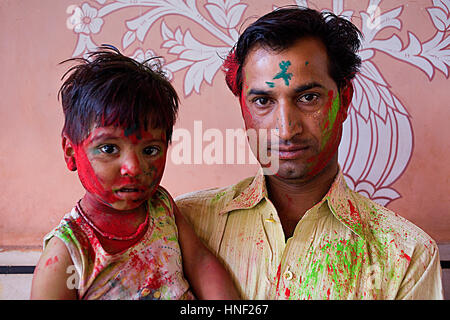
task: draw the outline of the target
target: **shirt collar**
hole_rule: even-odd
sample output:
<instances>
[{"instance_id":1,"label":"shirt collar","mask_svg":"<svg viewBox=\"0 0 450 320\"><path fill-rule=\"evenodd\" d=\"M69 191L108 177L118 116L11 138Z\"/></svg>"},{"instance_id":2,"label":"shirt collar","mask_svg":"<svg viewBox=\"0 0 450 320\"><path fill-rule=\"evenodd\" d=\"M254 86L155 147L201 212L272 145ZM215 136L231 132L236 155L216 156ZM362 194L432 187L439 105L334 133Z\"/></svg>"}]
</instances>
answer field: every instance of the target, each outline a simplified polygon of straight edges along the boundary
<instances>
[{"instance_id":1,"label":"shirt collar","mask_svg":"<svg viewBox=\"0 0 450 320\"><path fill-rule=\"evenodd\" d=\"M363 228L360 213L360 209L345 181L340 166L338 172L329 190L319 203L317 203L314 207L318 208L326 202L332 214L342 223L357 235L362 236ZM265 198L269 199L268 196L263 169L260 168L250 185L249 185L226 205L218 214L224 214L231 211L242 209L250 209L254 207Z\"/></svg>"},{"instance_id":2,"label":"shirt collar","mask_svg":"<svg viewBox=\"0 0 450 320\"><path fill-rule=\"evenodd\" d=\"M234 210L243 209L248 209L252 208L258 204L261 200L268 197L263 170L261 166L251 184L244 189L238 196L232 199L220 212L220 215Z\"/></svg>"},{"instance_id":3,"label":"shirt collar","mask_svg":"<svg viewBox=\"0 0 450 320\"><path fill-rule=\"evenodd\" d=\"M340 167L339 170L328 193L327 193L321 201L326 201L330 210L335 217L352 231L359 236L362 236L363 232L363 227L359 209L360 204L354 196L346 184L345 179Z\"/></svg>"}]
</instances>

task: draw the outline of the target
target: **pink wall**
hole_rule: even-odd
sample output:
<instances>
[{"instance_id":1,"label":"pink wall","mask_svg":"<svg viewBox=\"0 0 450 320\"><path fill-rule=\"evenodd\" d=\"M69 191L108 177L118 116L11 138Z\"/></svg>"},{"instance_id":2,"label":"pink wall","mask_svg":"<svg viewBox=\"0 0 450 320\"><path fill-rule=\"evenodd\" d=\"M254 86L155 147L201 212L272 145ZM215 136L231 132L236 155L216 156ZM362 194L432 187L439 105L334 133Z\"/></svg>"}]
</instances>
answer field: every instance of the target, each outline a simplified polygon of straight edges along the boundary
<instances>
[{"instance_id":1,"label":"pink wall","mask_svg":"<svg viewBox=\"0 0 450 320\"><path fill-rule=\"evenodd\" d=\"M202 121L203 133L210 128L219 129L225 139L226 129L243 128L237 101L225 86L223 74L218 69L220 62L217 52L222 54L230 48L242 23L249 17L258 16L271 10L273 5L296 4L294 0L257 1L197 0L193 9L180 0L177 8L162 7L160 12L147 0L147 5L131 6L123 2L100 0L81 1L75 0L42 1L2 0L0 4L0 80L0 125L4 133L0 137L0 246L39 246L45 233L51 229L82 195L83 191L75 173L66 170L61 149L60 132L63 121L62 112L57 97L61 77L67 66L59 66L58 62L73 56L82 55L86 48L104 43L113 44L127 55L136 56L149 50L165 58L165 66L172 74L173 82L183 100L176 129L187 129L193 137L195 121ZM363 29L366 41L362 50L363 70L356 80L356 92L350 117L346 123L344 139L340 151L340 161L353 187L415 223L440 242L450 242L449 190L450 186L449 142L450 94L448 76L450 61L450 0L392 1L326 0L298 1L299 5L305 3L314 8L325 9L352 16L352 21ZM208 165L203 158L200 164L175 164L169 152L169 158L162 184L175 196L198 189L231 184L255 172L255 164ZM194 8L203 19L194 18ZM255 20L251 17L244 25Z\"/></svg>"}]
</instances>

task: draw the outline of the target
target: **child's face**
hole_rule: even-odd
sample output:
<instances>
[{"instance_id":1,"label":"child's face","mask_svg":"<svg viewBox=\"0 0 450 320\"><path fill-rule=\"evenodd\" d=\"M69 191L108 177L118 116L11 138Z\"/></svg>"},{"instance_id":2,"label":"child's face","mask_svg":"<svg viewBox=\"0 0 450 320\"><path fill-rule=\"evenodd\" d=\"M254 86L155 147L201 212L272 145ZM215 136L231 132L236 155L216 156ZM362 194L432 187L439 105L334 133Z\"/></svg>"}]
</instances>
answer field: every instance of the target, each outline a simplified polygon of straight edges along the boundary
<instances>
[{"instance_id":1,"label":"child's face","mask_svg":"<svg viewBox=\"0 0 450 320\"><path fill-rule=\"evenodd\" d=\"M98 127L93 129L88 137L79 145L74 147L74 154L76 166L80 180L87 192L95 199L117 210L130 210L138 207L151 197L159 184L164 171L167 149L167 143L164 130L158 129L140 130L132 132L116 126Z\"/></svg>"}]
</instances>

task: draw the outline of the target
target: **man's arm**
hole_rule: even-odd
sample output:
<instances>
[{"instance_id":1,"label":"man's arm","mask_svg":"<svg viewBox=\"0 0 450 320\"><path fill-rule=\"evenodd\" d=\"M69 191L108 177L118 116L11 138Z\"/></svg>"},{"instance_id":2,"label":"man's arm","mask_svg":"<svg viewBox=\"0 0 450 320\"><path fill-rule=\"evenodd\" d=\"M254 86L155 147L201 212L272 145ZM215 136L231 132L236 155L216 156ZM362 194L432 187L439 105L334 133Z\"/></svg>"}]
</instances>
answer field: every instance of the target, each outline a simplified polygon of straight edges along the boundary
<instances>
[{"instance_id":1,"label":"man's arm","mask_svg":"<svg viewBox=\"0 0 450 320\"><path fill-rule=\"evenodd\" d=\"M77 291L75 288L71 290L67 284L68 277L70 276L67 272L67 268L74 264L64 243L56 237L53 237L49 242L41 256L35 269L32 284L30 299L51 300L55 299L60 300L73 300L77 299Z\"/></svg>"},{"instance_id":2,"label":"man's arm","mask_svg":"<svg viewBox=\"0 0 450 320\"><path fill-rule=\"evenodd\" d=\"M218 259L211 253L195 234L192 228L183 216L173 201L174 212L179 235L179 240L181 248L183 260L183 266L185 274L194 291L197 298L202 299L233 300L239 299L239 295L234 285L230 276Z\"/></svg>"},{"instance_id":3,"label":"man's arm","mask_svg":"<svg viewBox=\"0 0 450 320\"><path fill-rule=\"evenodd\" d=\"M411 258L411 262L398 293L396 299L417 300L443 300L442 273L440 265L439 252L436 244L432 243L432 250L428 250L421 245L415 251Z\"/></svg>"}]
</instances>

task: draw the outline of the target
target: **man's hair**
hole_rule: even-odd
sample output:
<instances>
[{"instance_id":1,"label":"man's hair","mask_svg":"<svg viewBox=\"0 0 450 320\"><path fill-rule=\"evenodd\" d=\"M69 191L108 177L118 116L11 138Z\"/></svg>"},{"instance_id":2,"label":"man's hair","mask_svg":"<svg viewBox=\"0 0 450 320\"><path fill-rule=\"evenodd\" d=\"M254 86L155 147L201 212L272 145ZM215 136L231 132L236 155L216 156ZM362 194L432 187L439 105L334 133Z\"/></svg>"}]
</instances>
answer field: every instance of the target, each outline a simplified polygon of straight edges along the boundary
<instances>
[{"instance_id":1,"label":"man's hair","mask_svg":"<svg viewBox=\"0 0 450 320\"><path fill-rule=\"evenodd\" d=\"M362 35L355 25L349 21L330 12L320 12L307 8L295 6L286 6L275 10L263 16L253 23L244 31L224 62L223 68L226 74L226 83L235 96L240 96L242 89L242 69L246 58L251 49L258 45L276 52L280 52L294 45L297 40L306 37L314 37L322 41L326 48L329 62L328 69L339 90L345 85L347 81L351 80L359 70L361 60L357 53Z\"/></svg>"},{"instance_id":2,"label":"man's hair","mask_svg":"<svg viewBox=\"0 0 450 320\"><path fill-rule=\"evenodd\" d=\"M75 144L81 143L89 134L93 126L109 126L114 125L126 129L135 131L141 128L148 130L148 124L153 128L165 129L167 141L170 142L178 110L179 100L177 93L165 76L161 69L157 59L150 59L141 63L121 54L115 47L103 45L96 52L90 53L87 59L81 58L68 59L62 62L75 61L80 63L70 68L63 76L62 79L68 76L59 90L65 119L64 126L62 132Z\"/></svg>"}]
</instances>

